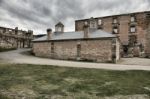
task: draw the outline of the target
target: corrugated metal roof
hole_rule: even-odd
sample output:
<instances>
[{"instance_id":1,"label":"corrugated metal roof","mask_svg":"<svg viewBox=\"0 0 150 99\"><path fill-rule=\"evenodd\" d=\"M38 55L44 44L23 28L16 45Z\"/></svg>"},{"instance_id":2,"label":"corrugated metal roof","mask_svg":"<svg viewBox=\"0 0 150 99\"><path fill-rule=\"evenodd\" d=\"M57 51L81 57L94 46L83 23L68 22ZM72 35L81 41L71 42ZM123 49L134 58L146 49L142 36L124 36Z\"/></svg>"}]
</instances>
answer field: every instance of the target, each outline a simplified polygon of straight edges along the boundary
<instances>
[{"instance_id":1,"label":"corrugated metal roof","mask_svg":"<svg viewBox=\"0 0 150 99\"><path fill-rule=\"evenodd\" d=\"M62 32L64 33L57 32L56 34L56 32L51 35L51 40L64 40L79 39L83 39L84 37L84 32L82 31L78 31L80 32ZM102 30L90 30L90 32L88 36L90 37L87 37L92 39L93 38L112 38L117 36L110 33L108 33ZM43 36L45 37L42 37L38 39L32 40L35 41L43 41L47 40L47 36Z\"/></svg>"}]
</instances>

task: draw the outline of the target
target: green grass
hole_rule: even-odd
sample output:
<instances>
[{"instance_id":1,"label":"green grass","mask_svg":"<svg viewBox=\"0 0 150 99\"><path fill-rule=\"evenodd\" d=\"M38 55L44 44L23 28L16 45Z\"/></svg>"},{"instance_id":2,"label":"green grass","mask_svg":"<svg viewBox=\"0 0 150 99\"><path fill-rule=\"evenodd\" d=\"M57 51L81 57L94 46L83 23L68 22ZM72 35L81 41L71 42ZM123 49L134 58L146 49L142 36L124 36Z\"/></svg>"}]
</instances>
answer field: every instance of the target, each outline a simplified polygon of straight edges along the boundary
<instances>
[{"instance_id":1,"label":"green grass","mask_svg":"<svg viewBox=\"0 0 150 99\"><path fill-rule=\"evenodd\" d=\"M11 51L12 50L16 50L16 48L4 48L0 47L0 52Z\"/></svg>"},{"instance_id":2,"label":"green grass","mask_svg":"<svg viewBox=\"0 0 150 99\"><path fill-rule=\"evenodd\" d=\"M150 71L120 71L104 70L88 69L72 68L58 67L52 66L22 65L8 64L2 65L1 63L0 68L0 93L2 89L9 97L9 94L14 94L19 97L29 97L27 98L33 97L39 99L44 99L45 96L49 97L53 97L55 96L60 97L57 99L67 99L62 97L77 97L74 99L92 99L88 97L101 97L105 96L122 95L126 95L145 94L150 95Z\"/></svg>"}]
</instances>

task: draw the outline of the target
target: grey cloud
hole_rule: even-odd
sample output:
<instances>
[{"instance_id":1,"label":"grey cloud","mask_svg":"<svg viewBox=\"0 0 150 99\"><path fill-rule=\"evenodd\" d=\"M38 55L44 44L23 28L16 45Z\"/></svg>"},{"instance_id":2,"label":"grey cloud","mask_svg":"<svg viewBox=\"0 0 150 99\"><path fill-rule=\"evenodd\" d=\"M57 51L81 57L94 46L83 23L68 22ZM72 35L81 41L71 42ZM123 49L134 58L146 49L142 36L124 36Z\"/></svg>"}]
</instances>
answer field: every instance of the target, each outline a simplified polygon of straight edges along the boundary
<instances>
[{"instance_id":1,"label":"grey cloud","mask_svg":"<svg viewBox=\"0 0 150 99\"><path fill-rule=\"evenodd\" d=\"M49 27L54 27L55 24L60 21L65 22L63 23L67 25L67 30L73 29L74 25L74 20L77 19L87 18L93 16L93 17L98 16L100 16L106 14L110 14L132 12L140 10L140 11L145 10L150 10L150 1L148 0L136 0L136 2L132 0L89 0L40 0L0 0L0 19L2 19L2 21L0 21L0 25L7 24L7 26L11 27L18 26L21 28L33 29L36 33L45 33L45 29ZM145 6L144 7L140 4L145 4Z\"/></svg>"},{"instance_id":2,"label":"grey cloud","mask_svg":"<svg viewBox=\"0 0 150 99\"><path fill-rule=\"evenodd\" d=\"M3 0L0 0L0 6L3 2Z\"/></svg>"}]
</instances>

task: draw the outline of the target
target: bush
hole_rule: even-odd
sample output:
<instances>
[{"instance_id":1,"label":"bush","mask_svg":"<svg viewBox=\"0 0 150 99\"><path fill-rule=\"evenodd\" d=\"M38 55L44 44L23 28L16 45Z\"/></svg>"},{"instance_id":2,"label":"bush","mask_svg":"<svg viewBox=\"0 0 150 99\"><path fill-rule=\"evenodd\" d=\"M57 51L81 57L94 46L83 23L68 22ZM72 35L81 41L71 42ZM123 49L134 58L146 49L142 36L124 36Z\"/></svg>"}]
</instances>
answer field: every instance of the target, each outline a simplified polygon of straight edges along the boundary
<instances>
[{"instance_id":1,"label":"bush","mask_svg":"<svg viewBox=\"0 0 150 99\"><path fill-rule=\"evenodd\" d=\"M0 47L0 52L3 52L12 50L16 50L18 48L4 48Z\"/></svg>"}]
</instances>

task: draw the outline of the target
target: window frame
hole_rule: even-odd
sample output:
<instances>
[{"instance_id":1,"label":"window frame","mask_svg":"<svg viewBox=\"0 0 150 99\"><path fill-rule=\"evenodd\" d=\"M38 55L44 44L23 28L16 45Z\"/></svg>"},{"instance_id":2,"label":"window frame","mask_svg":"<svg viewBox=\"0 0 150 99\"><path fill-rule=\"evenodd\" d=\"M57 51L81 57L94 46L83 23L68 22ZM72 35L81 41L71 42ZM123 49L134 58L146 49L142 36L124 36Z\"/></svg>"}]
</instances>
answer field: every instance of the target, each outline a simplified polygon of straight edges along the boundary
<instances>
[{"instance_id":1,"label":"window frame","mask_svg":"<svg viewBox=\"0 0 150 99\"><path fill-rule=\"evenodd\" d=\"M114 34L119 34L119 27L113 27L113 31L112 29L113 33ZM118 31L115 31L116 30Z\"/></svg>"},{"instance_id":2,"label":"window frame","mask_svg":"<svg viewBox=\"0 0 150 99\"><path fill-rule=\"evenodd\" d=\"M130 22L136 22L136 16L135 15L131 15L130 20Z\"/></svg>"},{"instance_id":3,"label":"window frame","mask_svg":"<svg viewBox=\"0 0 150 99\"><path fill-rule=\"evenodd\" d=\"M130 26L130 33L136 33L136 26ZM134 28L134 29L133 30L133 28Z\"/></svg>"},{"instance_id":4,"label":"window frame","mask_svg":"<svg viewBox=\"0 0 150 99\"><path fill-rule=\"evenodd\" d=\"M118 23L118 19L117 18L113 18L113 24L117 24Z\"/></svg>"},{"instance_id":5,"label":"window frame","mask_svg":"<svg viewBox=\"0 0 150 99\"><path fill-rule=\"evenodd\" d=\"M98 25L102 25L103 24L102 19L98 19Z\"/></svg>"},{"instance_id":6,"label":"window frame","mask_svg":"<svg viewBox=\"0 0 150 99\"><path fill-rule=\"evenodd\" d=\"M51 42L51 53L52 55L55 51L54 50L54 42Z\"/></svg>"}]
</instances>

